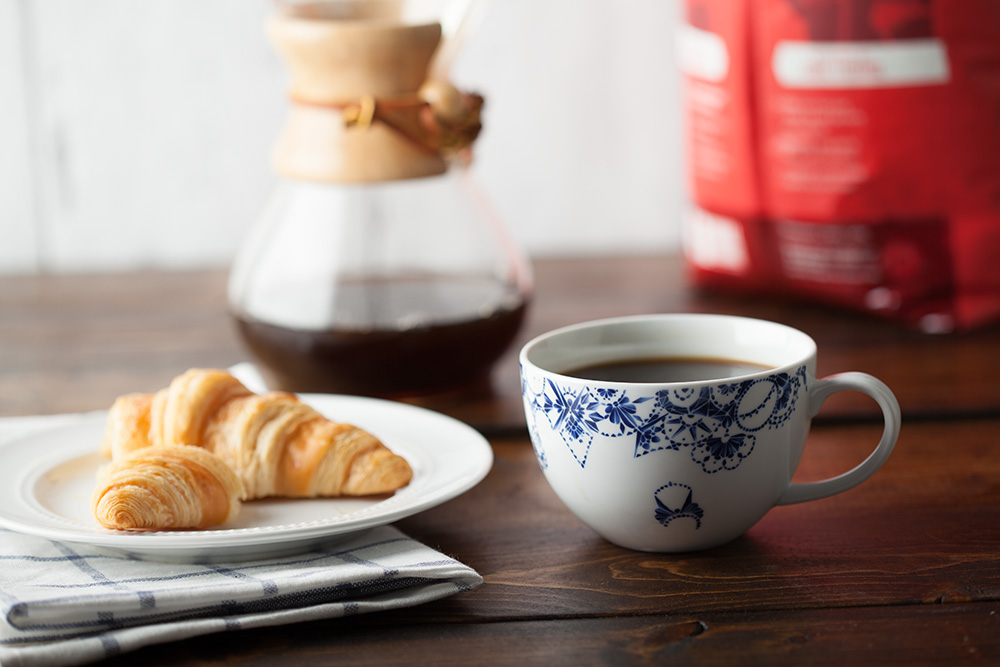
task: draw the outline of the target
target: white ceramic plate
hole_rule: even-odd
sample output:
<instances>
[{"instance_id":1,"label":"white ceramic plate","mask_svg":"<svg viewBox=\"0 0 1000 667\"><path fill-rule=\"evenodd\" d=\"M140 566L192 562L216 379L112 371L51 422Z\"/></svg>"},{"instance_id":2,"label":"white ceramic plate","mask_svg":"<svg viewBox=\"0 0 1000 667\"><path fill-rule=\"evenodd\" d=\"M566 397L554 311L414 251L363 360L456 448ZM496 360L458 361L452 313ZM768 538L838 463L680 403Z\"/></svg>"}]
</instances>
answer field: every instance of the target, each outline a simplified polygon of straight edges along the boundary
<instances>
[{"instance_id":1,"label":"white ceramic plate","mask_svg":"<svg viewBox=\"0 0 1000 667\"><path fill-rule=\"evenodd\" d=\"M467 425L450 417L410 405L360 397L307 394L300 397L332 420L347 422L371 432L410 463L414 473L411 483L391 496L374 498L260 500L244 503L238 516L217 529L197 531L125 532L101 528L89 511L98 467L107 461L96 452L105 426L105 414L95 414L78 423L38 432L0 447L0 526L58 541L89 544L123 552L143 559L177 561L259 559L304 551L418 513L458 496L481 482L493 465L492 449L483 436Z\"/></svg>"}]
</instances>

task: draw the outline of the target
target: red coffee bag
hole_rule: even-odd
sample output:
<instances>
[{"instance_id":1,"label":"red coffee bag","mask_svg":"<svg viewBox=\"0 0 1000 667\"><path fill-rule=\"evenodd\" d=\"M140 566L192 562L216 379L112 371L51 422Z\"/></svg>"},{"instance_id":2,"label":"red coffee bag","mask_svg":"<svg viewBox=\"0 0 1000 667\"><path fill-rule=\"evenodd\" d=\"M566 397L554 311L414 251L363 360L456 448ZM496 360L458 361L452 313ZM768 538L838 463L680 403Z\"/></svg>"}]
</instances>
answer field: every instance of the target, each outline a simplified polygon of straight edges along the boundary
<instances>
[{"instance_id":1,"label":"red coffee bag","mask_svg":"<svg viewBox=\"0 0 1000 667\"><path fill-rule=\"evenodd\" d=\"M695 283L731 288L784 292L883 314L932 332L966 329L1000 318L1000 3L983 0L689 0L681 38L681 64L685 72L691 196L695 209L687 230L685 252Z\"/></svg>"}]
</instances>

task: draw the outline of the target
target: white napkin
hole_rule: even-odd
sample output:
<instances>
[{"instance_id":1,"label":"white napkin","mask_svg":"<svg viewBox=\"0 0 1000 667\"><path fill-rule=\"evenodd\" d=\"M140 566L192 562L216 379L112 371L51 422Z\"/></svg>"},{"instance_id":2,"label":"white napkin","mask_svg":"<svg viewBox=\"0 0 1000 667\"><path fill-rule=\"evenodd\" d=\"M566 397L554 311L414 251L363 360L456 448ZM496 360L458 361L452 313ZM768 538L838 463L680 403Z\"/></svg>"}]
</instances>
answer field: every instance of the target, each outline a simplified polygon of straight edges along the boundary
<instances>
[{"instance_id":1,"label":"white napkin","mask_svg":"<svg viewBox=\"0 0 1000 667\"><path fill-rule=\"evenodd\" d=\"M151 563L89 546L61 543L0 529L0 664L4 667L38 665L53 667L85 664L150 645L221 631L233 631L412 606L478 587L483 580L476 571L388 526L374 529L322 550L267 560L206 564ZM70 423L79 416L61 416L0 419L0 448L14 438L51 425Z\"/></svg>"}]
</instances>

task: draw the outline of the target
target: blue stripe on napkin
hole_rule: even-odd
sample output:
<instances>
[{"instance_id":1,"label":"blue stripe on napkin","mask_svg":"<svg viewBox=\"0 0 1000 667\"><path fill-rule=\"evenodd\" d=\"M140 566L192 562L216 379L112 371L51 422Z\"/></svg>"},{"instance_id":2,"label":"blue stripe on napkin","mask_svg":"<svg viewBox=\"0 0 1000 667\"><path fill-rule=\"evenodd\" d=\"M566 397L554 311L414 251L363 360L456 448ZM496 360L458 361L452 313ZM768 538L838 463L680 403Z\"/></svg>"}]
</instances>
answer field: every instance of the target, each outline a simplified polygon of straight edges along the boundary
<instances>
[{"instance_id":1,"label":"blue stripe on napkin","mask_svg":"<svg viewBox=\"0 0 1000 667\"><path fill-rule=\"evenodd\" d=\"M410 606L477 587L483 580L474 570L388 527L376 528L327 550L254 562L191 564L142 561L84 545L72 546L0 529L0 663L4 664L81 664L159 641L245 627L247 621L260 626ZM52 649L61 652L69 644L80 646L69 658L74 662L56 662Z\"/></svg>"}]
</instances>

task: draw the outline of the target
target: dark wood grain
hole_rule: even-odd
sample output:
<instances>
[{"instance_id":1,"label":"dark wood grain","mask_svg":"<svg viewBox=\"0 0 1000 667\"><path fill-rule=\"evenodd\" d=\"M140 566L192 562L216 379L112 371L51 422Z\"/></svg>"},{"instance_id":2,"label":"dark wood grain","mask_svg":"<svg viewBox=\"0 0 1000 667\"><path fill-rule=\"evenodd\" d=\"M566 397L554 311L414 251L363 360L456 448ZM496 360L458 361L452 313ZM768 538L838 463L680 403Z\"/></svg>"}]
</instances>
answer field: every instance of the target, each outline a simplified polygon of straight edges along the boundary
<instances>
[{"instance_id":1,"label":"dark wood grain","mask_svg":"<svg viewBox=\"0 0 1000 667\"><path fill-rule=\"evenodd\" d=\"M225 274L221 272L177 273L108 275L16 277L0 277L0 415L41 414L106 409L117 395L134 391L152 391L166 385L177 373L194 366L225 367L243 359L225 309Z\"/></svg>"},{"instance_id":2,"label":"dark wood grain","mask_svg":"<svg viewBox=\"0 0 1000 667\"><path fill-rule=\"evenodd\" d=\"M143 650L102 663L108 667L142 664L150 667L181 664L203 667L234 663L250 667L283 664L307 666L332 664L369 665L662 665L667 664L730 665L877 665L938 666L957 664L996 664L1000 659L1000 603L976 604L832 609L796 611L714 613L691 615L596 616L589 618L480 623L427 623L386 614L377 619L360 617L304 624L271 631L210 636Z\"/></svg>"},{"instance_id":3,"label":"dark wood grain","mask_svg":"<svg viewBox=\"0 0 1000 667\"><path fill-rule=\"evenodd\" d=\"M487 479L463 496L397 523L402 531L478 569L486 583L477 589L420 607L382 614L211 636L145 649L107 663L160 665L411 664L903 664L1000 664L1000 327L965 334L931 336L866 316L816 305L693 290L677 257L549 259L536 263L536 297L517 345L499 362L491 385L475 391L412 401L463 419L488 435L497 460ZM903 432L889 461L870 481L831 499L773 509L742 538L716 549L694 554L648 554L621 549L596 536L564 507L546 483L527 438L519 393L515 347L537 333L583 320L651 312L717 312L767 318L801 328L820 343L819 374L860 369L882 378L898 396L904 412ZM91 276L0 277L0 416L104 409L121 393L156 390L189 366L228 366L247 358L226 313L224 271ZM838 394L816 419L796 480L815 480L842 473L865 458L881 434L877 410L868 398Z\"/></svg>"},{"instance_id":4,"label":"dark wood grain","mask_svg":"<svg viewBox=\"0 0 1000 667\"><path fill-rule=\"evenodd\" d=\"M498 363L490 385L471 392L412 401L459 418L489 433L517 433L524 428L516 355L518 347L533 336L556 327L597 318L657 312L713 312L765 318L795 326L814 337L819 345L818 375L858 369L879 377L896 392L907 418L1000 415L996 378L1000 376L1000 326L959 335L928 335L861 314L768 298L700 292L686 284L682 262L671 256L623 258L552 259L535 261L536 296L518 341ZM225 271L72 276L0 277L0 415L37 414L103 409L120 393L154 390L188 367L227 366L248 358L227 315ZM844 394L834 397L825 408L820 419L875 419L879 415L875 404L862 395Z\"/></svg>"},{"instance_id":5,"label":"dark wood grain","mask_svg":"<svg viewBox=\"0 0 1000 667\"><path fill-rule=\"evenodd\" d=\"M998 421L986 420L962 425L934 424L905 429L888 463L871 480L839 496L815 502L775 508L745 536L723 547L693 554L644 554L615 547L592 533L563 506L545 482L527 441L494 441L497 462L489 478L462 498L396 524L408 533L464 560L483 574L487 585L463 597L463 609L476 618L524 618L585 614L592 610L622 613L689 613L732 609L755 610L842 606L934 603L940 601L1000 600L1000 457L996 457ZM867 425L815 428L795 479L803 482L839 474L864 459L877 440L880 429ZM961 447L947 445L956 434L961 438Z\"/></svg>"}]
</instances>

